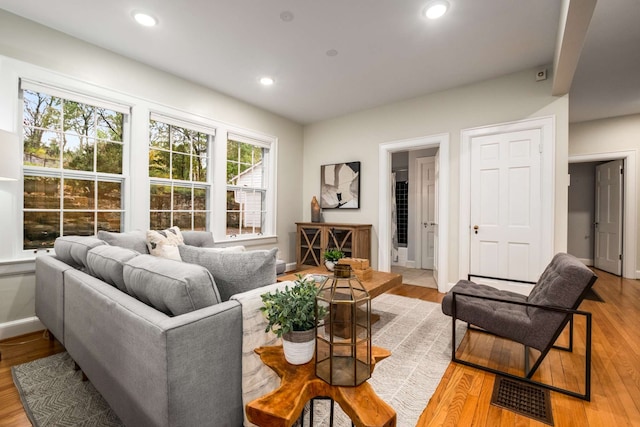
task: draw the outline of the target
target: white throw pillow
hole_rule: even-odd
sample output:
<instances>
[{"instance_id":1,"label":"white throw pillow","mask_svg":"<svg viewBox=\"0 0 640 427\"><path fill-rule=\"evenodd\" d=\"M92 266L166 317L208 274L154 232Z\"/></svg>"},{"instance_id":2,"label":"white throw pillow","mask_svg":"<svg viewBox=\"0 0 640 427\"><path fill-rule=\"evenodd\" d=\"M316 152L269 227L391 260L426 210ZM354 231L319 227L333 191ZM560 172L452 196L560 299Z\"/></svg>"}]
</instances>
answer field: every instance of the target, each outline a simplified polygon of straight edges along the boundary
<instances>
[{"instance_id":1,"label":"white throw pillow","mask_svg":"<svg viewBox=\"0 0 640 427\"><path fill-rule=\"evenodd\" d=\"M147 230L147 246L151 255L181 261L181 259L178 246L184 244L184 240L179 228L175 226L165 230Z\"/></svg>"}]
</instances>

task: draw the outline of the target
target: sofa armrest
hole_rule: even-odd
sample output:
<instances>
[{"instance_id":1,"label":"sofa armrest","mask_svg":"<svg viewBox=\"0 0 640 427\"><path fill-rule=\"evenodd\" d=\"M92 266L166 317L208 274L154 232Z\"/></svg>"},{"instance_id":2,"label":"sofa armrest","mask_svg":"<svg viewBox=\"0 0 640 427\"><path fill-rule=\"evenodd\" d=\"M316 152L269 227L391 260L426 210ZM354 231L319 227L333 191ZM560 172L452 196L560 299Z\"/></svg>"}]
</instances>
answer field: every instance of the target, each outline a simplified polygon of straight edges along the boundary
<instances>
[{"instance_id":1,"label":"sofa armrest","mask_svg":"<svg viewBox=\"0 0 640 427\"><path fill-rule=\"evenodd\" d=\"M126 425L181 426L205 425L213 419L220 419L223 425L241 425L243 413L240 388L241 380L241 353L242 325L240 304L233 301L218 304L175 317L170 317L103 282L79 271L69 271L65 278L65 325L68 352Z\"/></svg>"},{"instance_id":2,"label":"sofa armrest","mask_svg":"<svg viewBox=\"0 0 640 427\"><path fill-rule=\"evenodd\" d=\"M35 263L35 310L36 314L40 320L53 335L64 345L64 272L74 268L61 261L54 256L47 255L37 257Z\"/></svg>"}]
</instances>

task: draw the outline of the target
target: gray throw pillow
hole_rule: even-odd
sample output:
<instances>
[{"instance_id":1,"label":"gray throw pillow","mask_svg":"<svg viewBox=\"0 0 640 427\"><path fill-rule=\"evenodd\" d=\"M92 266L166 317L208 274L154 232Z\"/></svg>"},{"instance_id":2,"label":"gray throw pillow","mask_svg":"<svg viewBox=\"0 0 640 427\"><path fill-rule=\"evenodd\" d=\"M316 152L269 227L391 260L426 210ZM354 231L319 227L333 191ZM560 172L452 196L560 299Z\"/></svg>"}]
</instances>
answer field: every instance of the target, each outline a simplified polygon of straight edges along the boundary
<instances>
[{"instance_id":1,"label":"gray throw pillow","mask_svg":"<svg viewBox=\"0 0 640 427\"><path fill-rule=\"evenodd\" d=\"M122 291L127 293L123 275L124 264L131 259L140 255L137 251L117 246L101 245L90 250L87 255L87 263L90 274L116 287Z\"/></svg>"},{"instance_id":2,"label":"gray throw pillow","mask_svg":"<svg viewBox=\"0 0 640 427\"><path fill-rule=\"evenodd\" d=\"M105 242L92 236L63 236L57 238L54 243L54 248L57 258L63 262L75 268L83 271L87 271L87 253L96 246L105 245L107 244Z\"/></svg>"},{"instance_id":3,"label":"gray throw pillow","mask_svg":"<svg viewBox=\"0 0 640 427\"><path fill-rule=\"evenodd\" d=\"M126 288L130 295L166 314L175 316L220 303L220 297L213 278L207 269L201 266L149 255L140 255L126 262L124 266L123 275Z\"/></svg>"},{"instance_id":4,"label":"gray throw pillow","mask_svg":"<svg viewBox=\"0 0 640 427\"><path fill-rule=\"evenodd\" d=\"M149 254L146 242L146 231L134 230L134 231L121 233L104 231L98 231L97 237L111 245L134 250L142 254Z\"/></svg>"},{"instance_id":5,"label":"gray throw pillow","mask_svg":"<svg viewBox=\"0 0 640 427\"><path fill-rule=\"evenodd\" d=\"M214 242L213 235L211 232L203 231L181 230L182 236L183 234L184 244L199 247L214 247Z\"/></svg>"},{"instance_id":6,"label":"gray throw pillow","mask_svg":"<svg viewBox=\"0 0 640 427\"><path fill-rule=\"evenodd\" d=\"M203 266L212 274L221 296L222 301L227 301L232 295L275 283L276 279L276 262L277 248L269 250L259 250L240 252L224 252L212 251L205 248L200 248L184 245L179 247L180 255L184 262L196 264Z\"/></svg>"}]
</instances>

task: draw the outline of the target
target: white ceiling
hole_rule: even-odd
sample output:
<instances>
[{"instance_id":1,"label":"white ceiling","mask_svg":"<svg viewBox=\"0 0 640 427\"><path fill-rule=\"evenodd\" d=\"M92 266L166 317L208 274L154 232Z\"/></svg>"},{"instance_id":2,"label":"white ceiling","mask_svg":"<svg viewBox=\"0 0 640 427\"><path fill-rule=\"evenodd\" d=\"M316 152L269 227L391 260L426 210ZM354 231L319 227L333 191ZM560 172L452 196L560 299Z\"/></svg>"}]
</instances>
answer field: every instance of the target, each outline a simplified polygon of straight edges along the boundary
<instances>
[{"instance_id":1,"label":"white ceiling","mask_svg":"<svg viewBox=\"0 0 640 427\"><path fill-rule=\"evenodd\" d=\"M450 0L451 10L439 21L429 21L420 15L427 0L196 0L178 1L156 0L50 0L44 1L0 0L0 8L94 44L271 111L301 123L310 123L348 113L552 63L560 14L561 0ZM574 121L640 112L640 0L599 0L570 94L570 115ZM132 10L146 10L159 19L159 26L152 28L139 27L131 18ZM257 80L264 75L272 76L277 82L271 87L262 87ZM290 12L294 17L289 23L281 19L282 12ZM332 48L339 53L335 56L326 55Z\"/></svg>"}]
</instances>

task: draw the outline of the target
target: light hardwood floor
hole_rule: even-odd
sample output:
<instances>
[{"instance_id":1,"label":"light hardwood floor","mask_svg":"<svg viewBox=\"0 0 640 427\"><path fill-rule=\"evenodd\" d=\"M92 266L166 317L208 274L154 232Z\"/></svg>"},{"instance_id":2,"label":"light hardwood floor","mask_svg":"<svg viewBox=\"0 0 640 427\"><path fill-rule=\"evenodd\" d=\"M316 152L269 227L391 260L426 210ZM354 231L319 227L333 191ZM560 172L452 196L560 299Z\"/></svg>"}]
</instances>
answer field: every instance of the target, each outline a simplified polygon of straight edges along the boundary
<instances>
[{"instance_id":1,"label":"light hardwood floor","mask_svg":"<svg viewBox=\"0 0 640 427\"><path fill-rule=\"evenodd\" d=\"M552 409L556 426L640 426L640 314L640 281L623 279L597 270L599 278L594 288L606 302L585 301L579 308L593 313L592 399L589 403L551 391ZM424 402L425 409L418 423L418 427L443 426L545 426L545 424L491 405L490 402L495 376L476 369L451 364L431 400ZM2 344L34 340L26 344L12 347L1 346L2 360L0 364L0 426L30 426L13 383L10 370L11 366L63 351L62 346L42 338L41 332L2 342ZM465 336L459 355L470 358L480 363L490 360L492 365L517 373L522 364L522 346L476 332ZM558 385L578 387L583 376L581 364L583 349L584 324L576 322L576 355L553 350L541 367L540 378ZM444 295L433 289L403 284L389 292L439 303Z\"/></svg>"}]
</instances>

